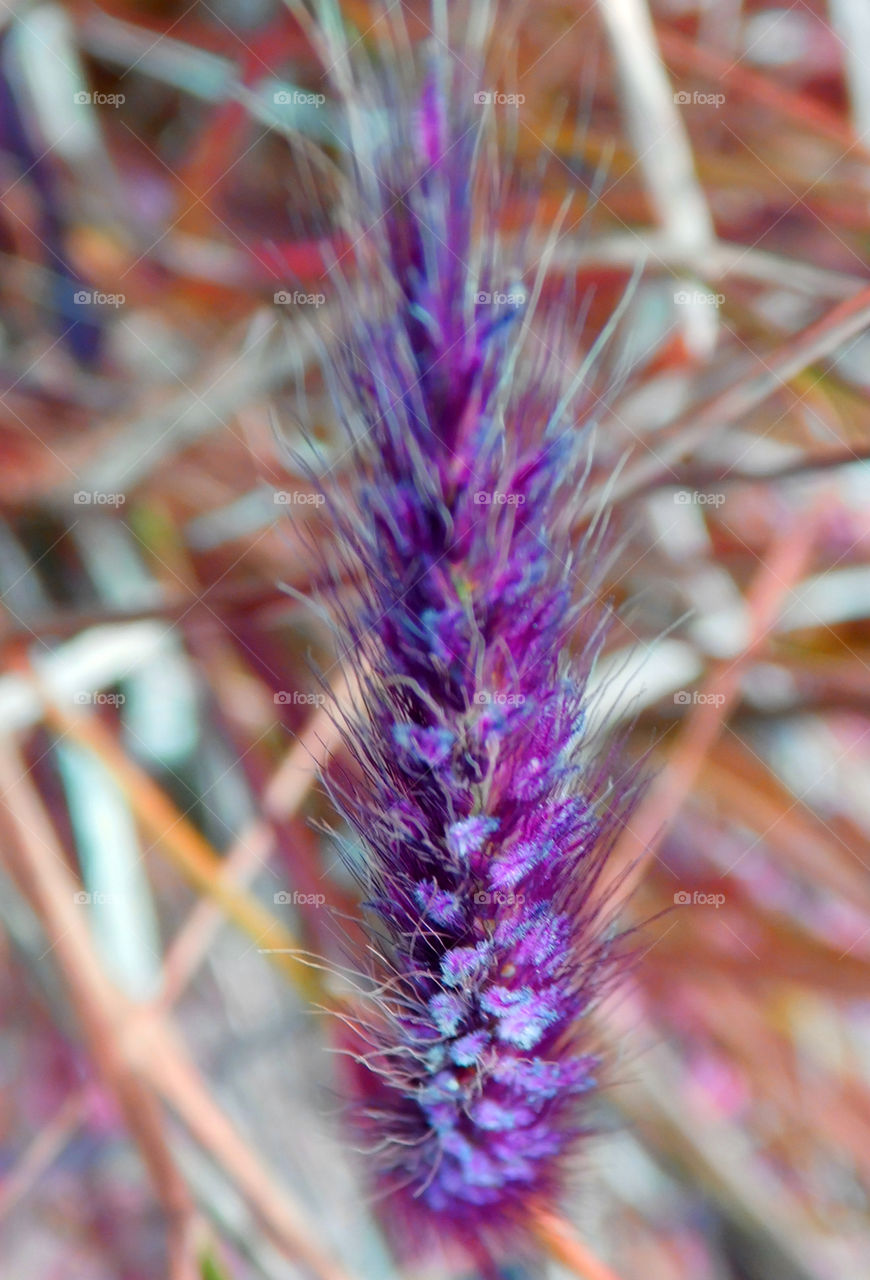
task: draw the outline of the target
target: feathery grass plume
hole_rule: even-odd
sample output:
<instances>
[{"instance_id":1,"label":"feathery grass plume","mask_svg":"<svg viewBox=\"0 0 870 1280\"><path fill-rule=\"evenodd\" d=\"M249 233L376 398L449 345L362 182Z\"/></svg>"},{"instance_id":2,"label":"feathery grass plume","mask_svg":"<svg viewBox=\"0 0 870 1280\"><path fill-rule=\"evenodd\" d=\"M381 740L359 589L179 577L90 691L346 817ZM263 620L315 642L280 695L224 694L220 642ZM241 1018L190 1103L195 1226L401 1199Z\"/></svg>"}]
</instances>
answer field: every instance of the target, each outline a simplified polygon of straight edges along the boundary
<instances>
[{"instance_id":1,"label":"feathery grass plume","mask_svg":"<svg viewBox=\"0 0 870 1280\"><path fill-rule=\"evenodd\" d=\"M583 1100L595 1086L597 1064L587 1047L583 1016L613 972L617 953L595 886L630 799L631 782L619 781L612 750L596 748L586 730L586 685L609 611L598 599L603 557L599 530L572 548L571 528L588 448L584 372L571 376L557 322L533 324L524 289L501 266L495 236L497 191L485 159L486 114L465 48L461 58L433 52L416 95L397 73L360 74L343 85L350 121L356 281L342 279L351 333L335 344L326 372L350 442L346 484L323 485L340 555L332 596L346 658L361 682L360 706L345 728L354 774L331 784L332 798L359 838L377 964L368 1012L359 1019L359 1106L386 1199L385 1221L418 1242L430 1235L494 1257L531 1241L534 1205L558 1200L571 1147L584 1128Z\"/></svg>"}]
</instances>

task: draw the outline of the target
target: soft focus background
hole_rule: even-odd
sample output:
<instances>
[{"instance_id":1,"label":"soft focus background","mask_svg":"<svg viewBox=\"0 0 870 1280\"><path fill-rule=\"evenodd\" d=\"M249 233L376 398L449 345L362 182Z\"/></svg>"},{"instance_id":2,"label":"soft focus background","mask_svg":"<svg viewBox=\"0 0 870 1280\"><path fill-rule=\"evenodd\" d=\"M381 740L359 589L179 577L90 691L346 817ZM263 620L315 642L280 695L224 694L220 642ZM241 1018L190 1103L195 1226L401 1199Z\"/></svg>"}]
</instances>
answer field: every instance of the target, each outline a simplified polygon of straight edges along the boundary
<instances>
[{"instance_id":1,"label":"soft focus background","mask_svg":"<svg viewBox=\"0 0 870 1280\"><path fill-rule=\"evenodd\" d=\"M331 820L313 774L336 744L312 661L342 695L327 630L285 587L316 593L303 536L317 508L286 460L307 431L343 462L316 360L335 335L328 263L342 251L341 119L304 27L276 0L68 2L6 6L0 38L0 948L0 1274L19 1280L396 1279L340 1122L342 1092L320 970L299 962L299 948L339 969L353 948L356 891L311 819ZM587 302L587 343L630 288L600 379L618 387L602 407L583 521L606 492L620 543L610 594L622 610L602 677L615 718L636 715L631 748L651 753L656 779L617 852L614 869L633 864L624 921L640 925L633 973L594 1021L612 1063L567 1211L575 1229L623 1280L865 1280L870 1273L870 737L870 336L870 11L865 0L768 4L737 0L601 0L599 5L541 0L499 9L488 102L492 135L514 166L500 233L507 244L527 227L530 192L541 189L526 258L533 265L566 198L542 305L572 289ZM343 4L352 43L376 53L378 5ZM428 5L400 5L412 43L428 39Z\"/></svg>"}]
</instances>

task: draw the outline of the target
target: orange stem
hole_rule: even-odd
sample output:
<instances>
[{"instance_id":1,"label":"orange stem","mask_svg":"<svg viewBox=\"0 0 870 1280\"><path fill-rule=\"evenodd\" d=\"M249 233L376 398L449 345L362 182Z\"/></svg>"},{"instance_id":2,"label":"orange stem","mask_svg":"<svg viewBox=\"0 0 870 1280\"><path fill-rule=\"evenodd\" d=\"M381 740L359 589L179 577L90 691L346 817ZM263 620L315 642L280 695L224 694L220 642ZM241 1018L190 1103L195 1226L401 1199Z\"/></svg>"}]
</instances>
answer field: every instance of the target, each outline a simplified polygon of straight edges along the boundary
<instances>
[{"instance_id":1,"label":"orange stem","mask_svg":"<svg viewBox=\"0 0 870 1280\"><path fill-rule=\"evenodd\" d=\"M621 1280L616 1272L598 1259L576 1234L573 1228L560 1216L544 1208L538 1208L535 1213L535 1223L537 1236L552 1257L583 1280Z\"/></svg>"}]
</instances>

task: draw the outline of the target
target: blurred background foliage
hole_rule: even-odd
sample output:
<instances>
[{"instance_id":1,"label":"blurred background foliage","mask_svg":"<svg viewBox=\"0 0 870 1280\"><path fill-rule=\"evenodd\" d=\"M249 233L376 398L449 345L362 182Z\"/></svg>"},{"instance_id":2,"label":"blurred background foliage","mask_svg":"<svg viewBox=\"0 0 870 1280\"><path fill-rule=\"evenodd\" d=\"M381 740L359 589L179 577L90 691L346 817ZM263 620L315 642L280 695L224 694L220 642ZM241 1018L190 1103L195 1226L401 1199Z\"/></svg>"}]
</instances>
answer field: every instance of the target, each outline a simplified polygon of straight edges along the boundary
<instances>
[{"instance_id":1,"label":"blurred background foliage","mask_svg":"<svg viewBox=\"0 0 870 1280\"><path fill-rule=\"evenodd\" d=\"M0 791L0 1004L0 1201L2 1273L47 1280L396 1276L341 1129L333 1005L355 936L356 889L311 819L331 820L313 775L337 744L311 661L343 695L328 631L285 587L317 596L305 536L328 537L287 452L313 434L341 473L341 449L317 365L321 345L339 340L329 262L344 253L341 118L303 22L274 0L86 4L74 0L8 8L0 35ZM582 299L577 359L630 290L596 385L598 425L582 523L606 496L617 544L607 600L622 610L600 676L613 717L635 716L631 748L652 754L656 779L614 856L625 923L642 925L630 979L594 1016L611 1067L566 1216L622 1280L864 1280L870 1272L870 985L870 806L867 787L870 629L870 270L870 26L864 0L786 4L540 0L498 8L490 86L524 101L491 107L492 136L507 172L500 237L533 267L558 221L540 305ZM379 5L342 4L352 43L379 57ZM399 5L413 45L431 38L428 4Z\"/></svg>"}]
</instances>

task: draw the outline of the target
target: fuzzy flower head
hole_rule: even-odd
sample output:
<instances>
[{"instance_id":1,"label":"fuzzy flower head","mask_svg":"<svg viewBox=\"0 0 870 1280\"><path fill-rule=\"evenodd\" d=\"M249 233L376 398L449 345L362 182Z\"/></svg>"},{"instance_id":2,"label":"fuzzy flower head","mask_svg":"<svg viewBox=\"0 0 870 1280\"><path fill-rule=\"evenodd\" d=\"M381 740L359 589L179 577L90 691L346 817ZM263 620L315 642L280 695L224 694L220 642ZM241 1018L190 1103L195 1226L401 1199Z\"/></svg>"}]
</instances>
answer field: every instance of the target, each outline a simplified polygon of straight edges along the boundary
<instances>
[{"instance_id":1,"label":"fuzzy flower head","mask_svg":"<svg viewBox=\"0 0 870 1280\"><path fill-rule=\"evenodd\" d=\"M350 444L349 488L324 489L344 561L335 571L334 603L347 660L356 666L363 698L346 734L355 767L332 797L358 837L378 968L377 993L360 1019L359 1104L391 1220L421 1224L447 1241L521 1241L530 1236L534 1205L558 1198L567 1155L584 1126L582 1101L594 1087L597 1064L586 1049L585 1013L613 968L594 887L628 800L611 757L596 750L586 730L585 684L602 635L601 558L594 537L572 546L571 526L585 447L572 371L555 351L558 332L529 324L528 287L500 267L484 158L484 112L458 59L435 58L414 97L392 83L379 102L357 84L356 120L385 121L385 136L359 125L352 150L357 279L345 288L350 329L327 371ZM354 582L353 600L337 584ZM569 639L580 658L568 662Z\"/></svg>"}]
</instances>

